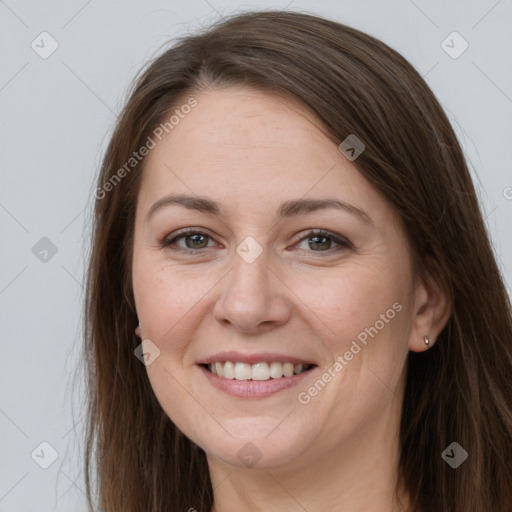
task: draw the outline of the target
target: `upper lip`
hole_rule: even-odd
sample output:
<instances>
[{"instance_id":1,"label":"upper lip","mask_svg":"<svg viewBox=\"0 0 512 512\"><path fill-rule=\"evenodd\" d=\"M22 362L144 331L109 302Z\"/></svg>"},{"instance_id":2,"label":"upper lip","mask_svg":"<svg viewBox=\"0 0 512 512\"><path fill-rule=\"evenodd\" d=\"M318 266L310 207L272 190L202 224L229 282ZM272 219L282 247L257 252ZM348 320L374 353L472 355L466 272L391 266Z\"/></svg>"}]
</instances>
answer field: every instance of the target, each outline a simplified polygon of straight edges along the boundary
<instances>
[{"instance_id":1,"label":"upper lip","mask_svg":"<svg viewBox=\"0 0 512 512\"><path fill-rule=\"evenodd\" d=\"M208 364L218 362L224 362L228 361L233 362L241 362L249 364L254 364L262 362L270 363L273 362L277 362L297 364L304 364L302 365L310 364L314 365L315 363L310 360L307 360L293 356L276 353L260 353L250 354L232 351L215 354L199 361L197 364Z\"/></svg>"}]
</instances>

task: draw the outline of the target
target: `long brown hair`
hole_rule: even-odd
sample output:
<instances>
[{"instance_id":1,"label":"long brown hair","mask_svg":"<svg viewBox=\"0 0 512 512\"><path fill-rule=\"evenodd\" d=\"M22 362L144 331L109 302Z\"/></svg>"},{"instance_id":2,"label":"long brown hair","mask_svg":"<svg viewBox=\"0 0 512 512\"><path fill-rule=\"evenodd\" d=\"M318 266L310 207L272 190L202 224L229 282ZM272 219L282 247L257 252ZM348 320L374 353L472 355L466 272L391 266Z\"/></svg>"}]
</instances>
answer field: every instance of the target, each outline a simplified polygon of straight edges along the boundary
<instances>
[{"instance_id":1,"label":"long brown hair","mask_svg":"<svg viewBox=\"0 0 512 512\"><path fill-rule=\"evenodd\" d=\"M292 12L258 11L233 16L197 34L183 38L149 63L135 80L106 151L97 184L90 262L88 268L84 325L84 365L87 375L88 402L85 448L85 472L88 501L91 510L96 501L103 512L157 512L195 509L210 512L213 493L204 451L185 437L165 414L154 395L144 366L133 354L140 341L133 333L137 320L131 283L131 256L136 198L144 161L130 169L125 163L147 140L174 107L199 90L228 85L244 85L288 95L312 111L336 144L355 133L367 148L353 163L403 220L419 276L433 276L452 301L451 316L434 346L423 354L409 353L400 435L400 484L406 487L413 512L510 512L512 508L512 319L510 302L491 246L464 156L447 116L418 72L398 53L380 41L356 29L312 15ZM468 459L455 470L440 455L454 441L468 452ZM96 490L90 481L95 468L98 481Z\"/></svg>"}]
</instances>

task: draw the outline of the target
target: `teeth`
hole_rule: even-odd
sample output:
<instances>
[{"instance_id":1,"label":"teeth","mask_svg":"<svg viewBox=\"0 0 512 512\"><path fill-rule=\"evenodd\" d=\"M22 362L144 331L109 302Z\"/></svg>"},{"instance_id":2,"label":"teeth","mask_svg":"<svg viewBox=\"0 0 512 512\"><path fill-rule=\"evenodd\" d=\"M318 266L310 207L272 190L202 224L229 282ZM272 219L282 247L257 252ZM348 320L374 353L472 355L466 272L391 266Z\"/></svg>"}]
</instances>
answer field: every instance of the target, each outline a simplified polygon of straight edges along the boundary
<instances>
[{"instance_id":1,"label":"teeth","mask_svg":"<svg viewBox=\"0 0 512 512\"><path fill-rule=\"evenodd\" d=\"M285 363L283 366L283 373L285 377L289 377L293 376L294 372L294 365L290 363Z\"/></svg>"},{"instance_id":2,"label":"teeth","mask_svg":"<svg viewBox=\"0 0 512 512\"><path fill-rule=\"evenodd\" d=\"M221 376L228 379L234 379L235 377L235 367L233 363L231 362L226 362L223 367ZM218 364L222 364L220 363L215 363Z\"/></svg>"},{"instance_id":3,"label":"teeth","mask_svg":"<svg viewBox=\"0 0 512 512\"><path fill-rule=\"evenodd\" d=\"M252 365L252 380L268 380L270 377L270 370L268 364L264 362L260 363L259 363Z\"/></svg>"},{"instance_id":4,"label":"teeth","mask_svg":"<svg viewBox=\"0 0 512 512\"><path fill-rule=\"evenodd\" d=\"M250 364L237 362L235 365L235 372L234 370L236 380L250 380L252 377L252 371L251 366ZM220 364L222 363L216 363L216 365Z\"/></svg>"},{"instance_id":5,"label":"teeth","mask_svg":"<svg viewBox=\"0 0 512 512\"><path fill-rule=\"evenodd\" d=\"M283 375L283 371L282 364L278 362L272 362L270 365L270 377L275 379L277 378L281 378Z\"/></svg>"},{"instance_id":6,"label":"teeth","mask_svg":"<svg viewBox=\"0 0 512 512\"><path fill-rule=\"evenodd\" d=\"M252 365L247 363L226 361L213 363L208 365L208 369L214 374L227 379L263 381L271 379L276 379L284 377L290 377L301 373L309 369L311 365L293 364L288 362L284 363L278 362L272 362L269 364L265 362L256 363Z\"/></svg>"}]
</instances>

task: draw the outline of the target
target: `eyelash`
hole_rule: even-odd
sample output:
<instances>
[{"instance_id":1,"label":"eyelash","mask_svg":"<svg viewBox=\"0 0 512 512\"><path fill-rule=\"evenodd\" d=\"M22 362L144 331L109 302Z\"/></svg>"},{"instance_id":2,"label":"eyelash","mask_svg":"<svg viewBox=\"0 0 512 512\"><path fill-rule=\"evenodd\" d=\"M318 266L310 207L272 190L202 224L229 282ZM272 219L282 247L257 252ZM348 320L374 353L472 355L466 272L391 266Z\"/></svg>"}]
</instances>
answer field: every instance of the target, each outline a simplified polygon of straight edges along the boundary
<instances>
[{"instance_id":1,"label":"eyelash","mask_svg":"<svg viewBox=\"0 0 512 512\"><path fill-rule=\"evenodd\" d=\"M186 254L201 254L209 248L192 249L188 248L187 249L180 247L171 247L171 245L181 238L185 238L192 235L202 235L212 239L212 237L208 234L199 230L191 228L188 228L179 232L171 238L166 238L160 242L160 246L162 249L166 248L176 252L180 252ZM329 238L339 246L338 250L343 249L349 249L353 248L352 244L347 240L329 231L320 229L316 230L311 230L302 237L297 243L297 244L308 238L315 237L320 237L320 236ZM306 251L309 252L315 252L332 254L332 248L325 251Z\"/></svg>"}]
</instances>

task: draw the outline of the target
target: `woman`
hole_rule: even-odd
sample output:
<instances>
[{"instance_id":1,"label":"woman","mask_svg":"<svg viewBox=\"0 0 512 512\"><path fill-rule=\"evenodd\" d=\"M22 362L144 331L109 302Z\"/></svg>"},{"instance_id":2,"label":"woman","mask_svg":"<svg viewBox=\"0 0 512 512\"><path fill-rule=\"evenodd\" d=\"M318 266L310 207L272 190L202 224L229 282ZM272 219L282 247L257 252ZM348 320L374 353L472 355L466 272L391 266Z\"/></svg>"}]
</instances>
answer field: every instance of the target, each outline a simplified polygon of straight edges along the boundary
<instances>
[{"instance_id":1,"label":"woman","mask_svg":"<svg viewBox=\"0 0 512 512\"><path fill-rule=\"evenodd\" d=\"M311 15L288 12L251 12L227 19L201 34L187 37L152 62L137 79L108 146L98 181L85 320L85 359L88 371L89 399L85 479L91 509L95 500L90 482L94 449L99 483L98 504L102 511L154 511L308 510L444 512L510 512L512 508L512 324L510 303L489 240L462 150L442 109L422 78L404 58L379 40L349 27Z\"/></svg>"}]
</instances>

